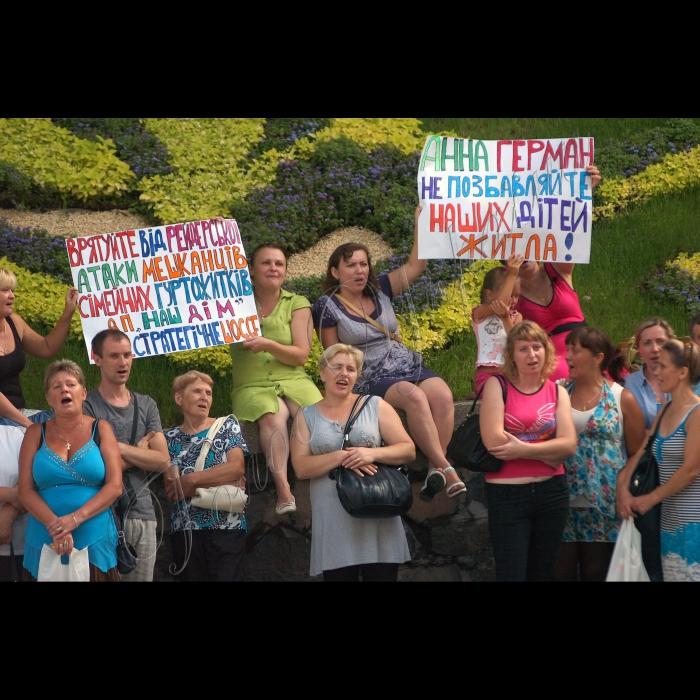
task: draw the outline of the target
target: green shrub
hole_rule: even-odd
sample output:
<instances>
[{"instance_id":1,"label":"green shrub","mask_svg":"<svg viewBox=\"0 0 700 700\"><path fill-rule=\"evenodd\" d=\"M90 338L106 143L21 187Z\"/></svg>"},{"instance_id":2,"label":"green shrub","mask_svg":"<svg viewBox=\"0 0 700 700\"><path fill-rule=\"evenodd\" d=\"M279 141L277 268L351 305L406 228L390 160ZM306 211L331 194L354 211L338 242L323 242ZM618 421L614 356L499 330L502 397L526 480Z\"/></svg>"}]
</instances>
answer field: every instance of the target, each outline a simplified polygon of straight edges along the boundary
<instances>
[{"instance_id":1,"label":"green shrub","mask_svg":"<svg viewBox=\"0 0 700 700\"><path fill-rule=\"evenodd\" d=\"M128 184L135 176L128 166L117 158L114 145L111 141L100 140L96 143L74 137L68 130L53 125L49 119L37 118L0 118L0 158L51 191L57 189L64 203L75 201L84 203L91 199L117 196L127 190Z\"/></svg>"}]
</instances>

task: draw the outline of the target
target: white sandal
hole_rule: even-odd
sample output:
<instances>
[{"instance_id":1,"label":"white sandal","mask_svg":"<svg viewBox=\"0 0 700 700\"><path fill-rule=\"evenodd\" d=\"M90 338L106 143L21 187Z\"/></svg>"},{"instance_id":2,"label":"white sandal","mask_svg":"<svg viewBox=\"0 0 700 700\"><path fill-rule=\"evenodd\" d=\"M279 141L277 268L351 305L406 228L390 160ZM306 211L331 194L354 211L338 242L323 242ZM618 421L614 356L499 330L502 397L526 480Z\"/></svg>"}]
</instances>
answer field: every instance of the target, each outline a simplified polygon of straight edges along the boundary
<instances>
[{"instance_id":1,"label":"white sandal","mask_svg":"<svg viewBox=\"0 0 700 700\"><path fill-rule=\"evenodd\" d=\"M463 481L458 481L453 484L447 488L447 492L448 498L454 498L462 494L467 492L467 488ZM442 471L445 474L456 471L454 467L450 467ZM452 490L461 485L462 486L455 491Z\"/></svg>"},{"instance_id":2,"label":"white sandal","mask_svg":"<svg viewBox=\"0 0 700 700\"><path fill-rule=\"evenodd\" d=\"M295 497L293 497L293 501L291 502L284 503L276 507L275 511L278 516L293 512L295 512L297 509L295 501Z\"/></svg>"}]
</instances>

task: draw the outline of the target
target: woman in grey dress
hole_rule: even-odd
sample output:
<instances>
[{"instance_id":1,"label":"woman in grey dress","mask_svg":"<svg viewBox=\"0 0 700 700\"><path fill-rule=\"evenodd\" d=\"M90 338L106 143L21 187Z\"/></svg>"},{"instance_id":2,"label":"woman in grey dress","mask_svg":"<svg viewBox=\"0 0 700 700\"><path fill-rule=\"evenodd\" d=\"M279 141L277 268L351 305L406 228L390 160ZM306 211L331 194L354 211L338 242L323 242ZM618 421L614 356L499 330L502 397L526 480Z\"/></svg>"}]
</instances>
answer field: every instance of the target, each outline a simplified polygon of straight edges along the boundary
<instances>
[{"instance_id":1,"label":"woman in grey dress","mask_svg":"<svg viewBox=\"0 0 700 700\"><path fill-rule=\"evenodd\" d=\"M324 574L324 581L359 581L361 573L363 581L397 581L399 564L411 559L401 518L353 518L343 509L337 494L335 481L329 478L329 473L337 467L352 469L363 478L371 478L377 471L374 461L397 465L413 461L415 457L415 447L394 409L381 398L372 395L350 431L350 438L355 447L342 451L344 428L358 395L351 393L362 368L363 353L350 345L334 344L320 356L320 371L326 392L323 400L298 412L292 429L291 452L295 472L298 478L311 480L312 533L310 575Z\"/></svg>"},{"instance_id":2,"label":"woman in grey dress","mask_svg":"<svg viewBox=\"0 0 700 700\"><path fill-rule=\"evenodd\" d=\"M466 492L466 487L446 457L446 450L454 430L454 403L451 391L444 380L425 366L421 355L406 347L397 336L398 324L391 302L392 298L405 292L425 270L427 261L418 258L417 235L408 262L393 271L375 277L368 248L360 243L347 243L338 247L330 256L324 288L327 293L316 302L313 314L315 327L322 344L326 348L338 342L352 345L364 351L365 371L354 391L381 397L395 408L405 411L412 438L429 460L429 469L424 486L418 497L428 502L444 488L449 499ZM415 211L416 230L421 207Z\"/></svg>"}]
</instances>

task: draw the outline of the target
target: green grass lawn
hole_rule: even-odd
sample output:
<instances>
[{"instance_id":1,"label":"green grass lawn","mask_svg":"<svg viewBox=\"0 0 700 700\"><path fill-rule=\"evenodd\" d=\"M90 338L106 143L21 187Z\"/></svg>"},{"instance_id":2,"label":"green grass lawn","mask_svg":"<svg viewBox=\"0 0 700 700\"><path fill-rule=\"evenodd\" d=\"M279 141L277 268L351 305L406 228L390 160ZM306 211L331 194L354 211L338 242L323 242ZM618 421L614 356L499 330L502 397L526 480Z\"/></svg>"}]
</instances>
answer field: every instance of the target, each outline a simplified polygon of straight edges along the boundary
<instances>
[{"instance_id":1,"label":"green grass lawn","mask_svg":"<svg viewBox=\"0 0 700 700\"><path fill-rule=\"evenodd\" d=\"M438 118L419 118L426 133L434 133L448 130L453 131L460 136L486 140L518 138L560 138L580 136L591 136L601 140L625 138L633 133L664 125L668 118L626 118L622 119L600 118L465 118L458 119Z\"/></svg>"}]
</instances>

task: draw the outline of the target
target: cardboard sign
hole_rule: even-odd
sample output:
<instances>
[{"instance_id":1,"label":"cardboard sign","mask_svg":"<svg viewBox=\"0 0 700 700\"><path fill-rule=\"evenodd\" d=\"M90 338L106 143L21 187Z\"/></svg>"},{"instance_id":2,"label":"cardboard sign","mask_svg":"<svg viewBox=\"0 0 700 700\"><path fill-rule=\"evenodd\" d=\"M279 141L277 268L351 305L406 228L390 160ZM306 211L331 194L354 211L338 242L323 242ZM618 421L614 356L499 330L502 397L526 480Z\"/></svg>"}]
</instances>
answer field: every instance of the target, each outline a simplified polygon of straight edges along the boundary
<instances>
[{"instance_id":1,"label":"cardboard sign","mask_svg":"<svg viewBox=\"0 0 700 700\"><path fill-rule=\"evenodd\" d=\"M556 262L589 263L592 216L592 196L591 179L584 168L594 162L594 138L485 141L447 137L428 136L423 150L418 175L418 194L423 207L418 226L420 259L506 259L517 252L529 260Z\"/></svg>"},{"instance_id":2,"label":"cardboard sign","mask_svg":"<svg viewBox=\"0 0 700 700\"><path fill-rule=\"evenodd\" d=\"M109 328L121 330L130 338L135 357L145 357L238 342L260 334L257 314L244 246L235 220L215 221L215 219L67 239L66 243L74 284L79 292L77 303L89 356L92 363L91 340L99 331Z\"/></svg>"}]
</instances>

